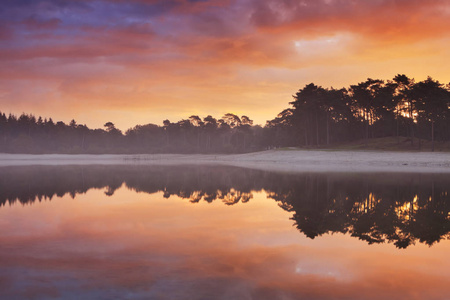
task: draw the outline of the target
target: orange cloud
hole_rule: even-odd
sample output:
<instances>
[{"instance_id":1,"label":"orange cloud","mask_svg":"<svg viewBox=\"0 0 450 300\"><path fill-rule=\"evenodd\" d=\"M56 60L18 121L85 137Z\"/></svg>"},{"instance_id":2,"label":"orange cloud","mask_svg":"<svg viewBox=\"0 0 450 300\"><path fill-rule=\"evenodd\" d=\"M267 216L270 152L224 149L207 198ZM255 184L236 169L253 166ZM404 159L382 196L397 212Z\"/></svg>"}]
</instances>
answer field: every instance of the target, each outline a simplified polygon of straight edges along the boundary
<instances>
[{"instance_id":1,"label":"orange cloud","mask_svg":"<svg viewBox=\"0 0 450 300\"><path fill-rule=\"evenodd\" d=\"M261 125L287 107L292 95L305 84L312 81L325 86L344 87L369 77L391 78L401 72L421 80L429 74L444 82L450 81L450 75L442 63L448 55L449 5L444 1L345 1L341 0L305 1L187 1L98 1L68 2L63 9L58 1L49 1L47 10L24 1L23 6L6 5L7 15L0 15L2 23L0 34L9 41L0 48L0 101L3 111L17 113L27 112L69 121L73 118L92 127L99 127L106 121L114 121L123 131L139 122L160 124L163 119L179 120L193 114L220 116L229 111L242 112ZM127 117L120 117L120 111Z\"/></svg>"}]
</instances>

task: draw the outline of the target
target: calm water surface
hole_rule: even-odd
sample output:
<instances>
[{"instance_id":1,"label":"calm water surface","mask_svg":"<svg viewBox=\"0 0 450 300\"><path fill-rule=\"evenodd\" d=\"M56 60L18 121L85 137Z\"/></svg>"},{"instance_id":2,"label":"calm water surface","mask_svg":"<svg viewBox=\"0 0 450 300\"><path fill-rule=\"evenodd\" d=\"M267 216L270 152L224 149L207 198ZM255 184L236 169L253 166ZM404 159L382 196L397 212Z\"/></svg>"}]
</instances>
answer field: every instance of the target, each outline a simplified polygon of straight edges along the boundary
<instances>
[{"instance_id":1,"label":"calm water surface","mask_svg":"<svg viewBox=\"0 0 450 300\"><path fill-rule=\"evenodd\" d=\"M298 174L276 173L228 167L67 166L61 167L0 167L0 299L449 299L450 291L450 175L428 174Z\"/></svg>"}]
</instances>

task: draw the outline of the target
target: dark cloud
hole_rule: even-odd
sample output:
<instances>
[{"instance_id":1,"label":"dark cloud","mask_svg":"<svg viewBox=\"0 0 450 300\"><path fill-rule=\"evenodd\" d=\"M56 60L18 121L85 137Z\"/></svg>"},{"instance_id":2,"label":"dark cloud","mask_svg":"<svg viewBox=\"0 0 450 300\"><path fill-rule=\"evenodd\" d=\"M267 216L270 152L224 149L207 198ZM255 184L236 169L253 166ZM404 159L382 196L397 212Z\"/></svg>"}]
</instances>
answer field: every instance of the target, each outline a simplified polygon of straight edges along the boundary
<instances>
[{"instance_id":1,"label":"dark cloud","mask_svg":"<svg viewBox=\"0 0 450 300\"><path fill-rule=\"evenodd\" d=\"M26 19L22 22L29 30L42 29L48 30L52 29L56 29L61 22L61 20L57 18L53 18L46 20L41 20L37 18L34 16L30 16L30 17Z\"/></svg>"},{"instance_id":2,"label":"dark cloud","mask_svg":"<svg viewBox=\"0 0 450 300\"><path fill-rule=\"evenodd\" d=\"M0 41L3 40L9 40L13 38L13 32L12 28L8 24L4 22L0 22Z\"/></svg>"},{"instance_id":3,"label":"dark cloud","mask_svg":"<svg viewBox=\"0 0 450 300\"><path fill-rule=\"evenodd\" d=\"M432 17L442 20L448 18L440 12L443 6L448 6L448 2L441 0L420 1L418 0L377 0L373 1L359 0L305 0L301 1L291 0L269 0L263 1L251 0L251 18L252 22L255 26L270 29L282 28L296 25L325 27L331 30L336 29L341 29L354 30L358 27L371 27L375 32L377 27L383 27L390 25L401 27L410 23L414 20L419 23L423 22L424 25L433 21Z\"/></svg>"},{"instance_id":4,"label":"dark cloud","mask_svg":"<svg viewBox=\"0 0 450 300\"><path fill-rule=\"evenodd\" d=\"M293 41L301 39L313 39L345 32L389 42L403 43L447 34L449 26L448 18L438 9L446 3L441 0L420 1L416 0L376 1L348 0L233 0L194 1L190 0L104 0L100 1L48 0L35 1L25 0L16 1L6 0L0 15L5 25L0 32L0 39L10 38L11 44L7 47L0 47L4 59L25 59L38 56L61 57L91 57L118 55L151 55L158 48L173 57L183 55L188 57L200 55L210 63L214 61L229 61L248 64L257 63L273 64L289 58L292 54L293 49L286 49Z\"/></svg>"},{"instance_id":5,"label":"dark cloud","mask_svg":"<svg viewBox=\"0 0 450 300\"><path fill-rule=\"evenodd\" d=\"M388 60L408 58L408 64L418 69L411 61L417 57L431 57L438 67L443 65L448 47L446 40L450 26L449 1L437 0L423 1L413 0L208 0L3 0L0 7L0 94L1 101L13 103L19 98L35 98L40 96L33 89L41 91L42 82L38 80L46 80L49 87L40 97L44 99L52 97L82 104L85 99L95 98L98 103L109 102L115 98L124 99L132 95L136 106L151 102L153 108L161 98L180 107L184 106L187 91L191 92L190 98L209 103L212 94L222 96L227 99L245 97L255 102L264 101L267 92L252 96L257 84L260 89L269 88L278 101L284 94L291 95L288 81L297 83L300 72L310 83L312 74L324 77L327 81L334 80L327 70L345 65L347 76L340 76L339 83L356 74L375 76L366 67L382 66ZM427 70L428 62L422 64L423 73ZM156 88L150 92L146 91L150 85ZM14 95L14 90L22 93ZM21 106L18 113L24 110Z\"/></svg>"},{"instance_id":6,"label":"dark cloud","mask_svg":"<svg viewBox=\"0 0 450 300\"><path fill-rule=\"evenodd\" d=\"M400 14L399 17L404 12L409 12L448 3L442 0L431 0L426 2L417 0L377 0L373 1L361 0L304 0L300 1L294 0L267 0L265 1L251 0L252 20L258 26L277 26L299 21L313 21L319 18L325 21L330 18L351 18L369 14L376 18L382 18L385 14L389 15L393 11Z\"/></svg>"}]
</instances>

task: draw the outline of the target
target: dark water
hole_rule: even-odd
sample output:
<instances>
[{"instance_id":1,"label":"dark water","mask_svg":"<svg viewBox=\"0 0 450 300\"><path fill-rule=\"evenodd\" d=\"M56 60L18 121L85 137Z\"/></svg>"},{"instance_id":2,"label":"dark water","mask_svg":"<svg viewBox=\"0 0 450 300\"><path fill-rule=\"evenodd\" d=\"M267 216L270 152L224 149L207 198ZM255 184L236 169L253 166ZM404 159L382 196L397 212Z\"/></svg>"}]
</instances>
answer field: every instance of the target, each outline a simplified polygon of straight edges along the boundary
<instances>
[{"instance_id":1,"label":"dark water","mask_svg":"<svg viewBox=\"0 0 450 300\"><path fill-rule=\"evenodd\" d=\"M450 174L399 174L277 173L238 168L224 167L59 166L0 167L0 299L11 299L447 299L450 294L450 193Z\"/></svg>"}]
</instances>

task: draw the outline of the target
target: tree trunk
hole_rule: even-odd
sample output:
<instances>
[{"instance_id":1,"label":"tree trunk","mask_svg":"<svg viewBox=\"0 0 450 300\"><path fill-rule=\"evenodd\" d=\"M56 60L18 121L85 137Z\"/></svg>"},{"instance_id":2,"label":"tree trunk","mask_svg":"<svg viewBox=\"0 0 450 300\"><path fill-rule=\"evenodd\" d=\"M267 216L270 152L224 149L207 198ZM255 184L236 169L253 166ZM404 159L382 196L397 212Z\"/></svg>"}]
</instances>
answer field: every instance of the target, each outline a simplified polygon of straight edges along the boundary
<instances>
[{"instance_id":1,"label":"tree trunk","mask_svg":"<svg viewBox=\"0 0 450 300\"><path fill-rule=\"evenodd\" d=\"M308 126L309 124L308 120L308 116L306 116L305 121L305 128L304 126L305 132L305 146L308 146L309 145L308 140L308 128L309 130Z\"/></svg>"},{"instance_id":2,"label":"tree trunk","mask_svg":"<svg viewBox=\"0 0 450 300\"><path fill-rule=\"evenodd\" d=\"M316 146L319 146L319 124L318 119L318 115L316 112Z\"/></svg>"},{"instance_id":3,"label":"tree trunk","mask_svg":"<svg viewBox=\"0 0 450 300\"><path fill-rule=\"evenodd\" d=\"M366 109L364 112L365 129L365 143L367 147L368 144L368 130L369 126L368 121L368 114Z\"/></svg>"},{"instance_id":4,"label":"tree trunk","mask_svg":"<svg viewBox=\"0 0 450 300\"><path fill-rule=\"evenodd\" d=\"M307 129L305 125L304 131L305 145L306 146L308 146L308 138Z\"/></svg>"},{"instance_id":5,"label":"tree trunk","mask_svg":"<svg viewBox=\"0 0 450 300\"><path fill-rule=\"evenodd\" d=\"M197 150L200 151L200 132L198 132L197 135Z\"/></svg>"},{"instance_id":6,"label":"tree trunk","mask_svg":"<svg viewBox=\"0 0 450 300\"><path fill-rule=\"evenodd\" d=\"M431 131L432 143L432 147L431 151L434 152L435 148L434 137L434 120L432 117L431 122Z\"/></svg>"},{"instance_id":7,"label":"tree trunk","mask_svg":"<svg viewBox=\"0 0 450 300\"><path fill-rule=\"evenodd\" d=\"M397 144L401 143L400 142L399 133L399 110L397 105L397 116L396 120L397 118L396 127L398 128L396 128Z\"/></svg>"},{"instance_id":8,"label":"tree trunk","mask_svg":"<svg viewBox=\"0 0 450 300\"><path fill-rule=\"evenodd\" d=\"M409 111L410 116L409 116L411 121L410 122L410 130L411 146L415 145L414 144L414 122L413 113L412 102L409 103L410 109L410 113Z\"/></svg>"},{"instance_id":9,"label":"tree trunk","mask_svg":"<svg viewBox=\"0 0 450 300\"><path fill-rule=\"evenodd\" d=\"M329 135L329 113L327 110L327 122L326 126L328 127L326 127L327 133L326 131L327 137L327 142L326 140L327 146L328 146L330 142Z\"/></svg>"}]
</instances>

